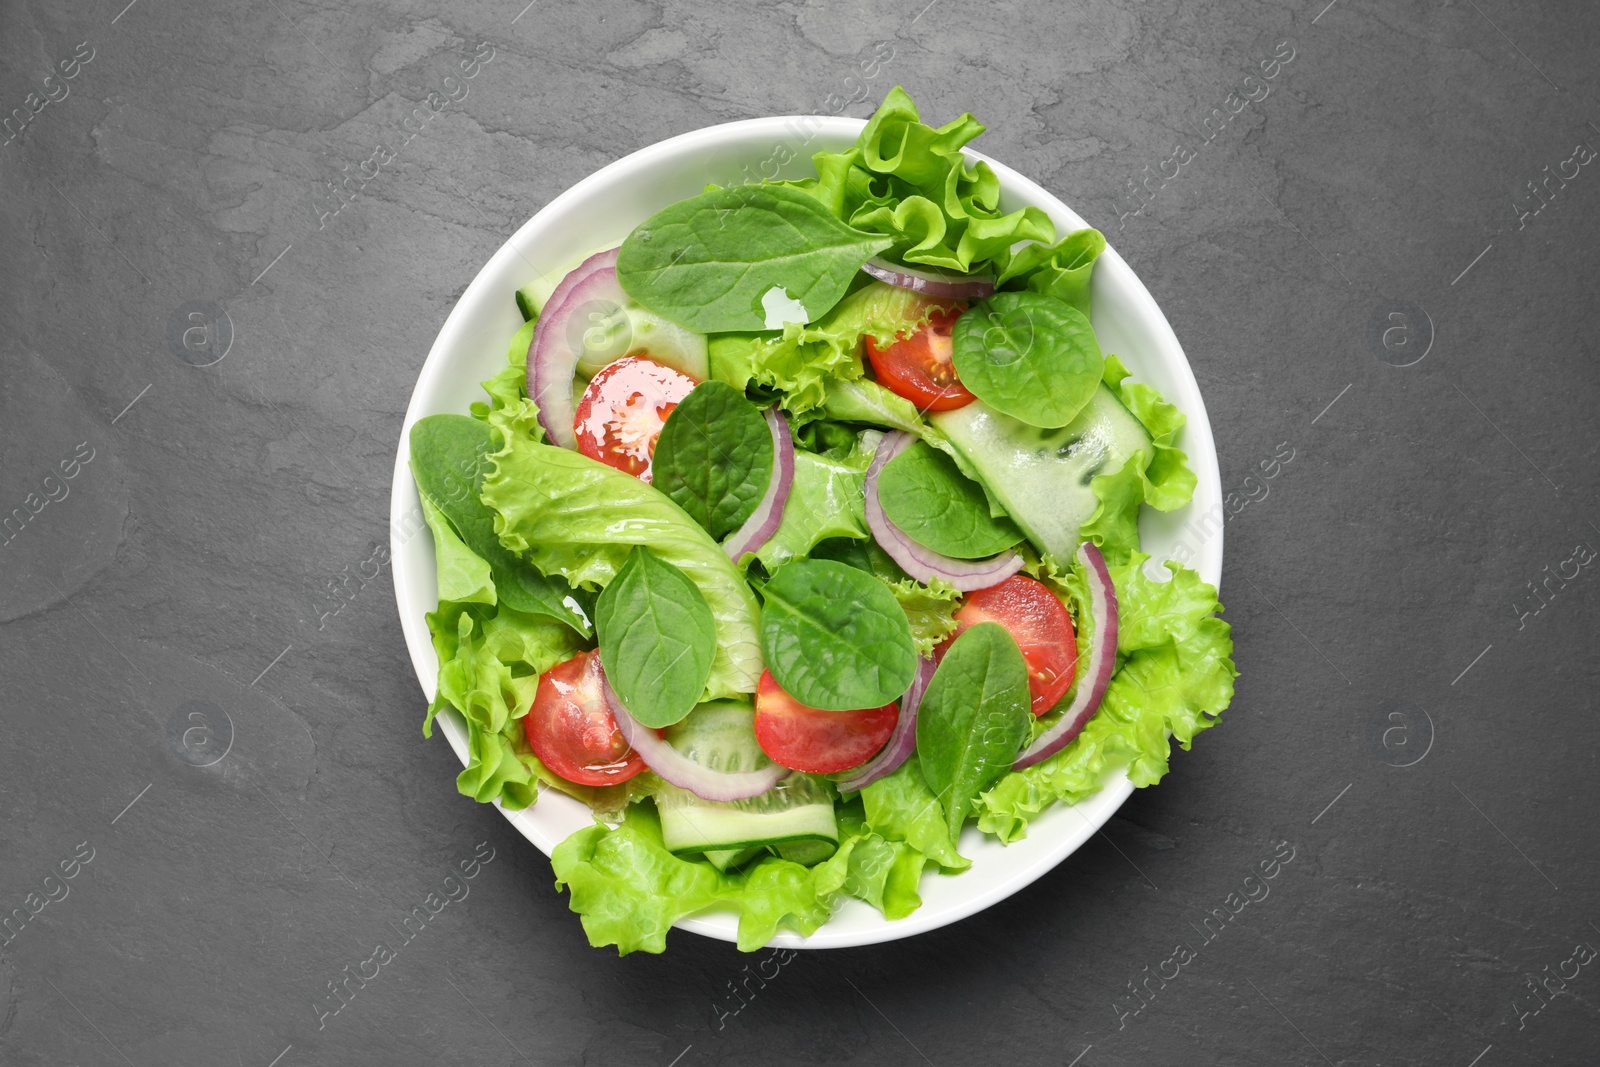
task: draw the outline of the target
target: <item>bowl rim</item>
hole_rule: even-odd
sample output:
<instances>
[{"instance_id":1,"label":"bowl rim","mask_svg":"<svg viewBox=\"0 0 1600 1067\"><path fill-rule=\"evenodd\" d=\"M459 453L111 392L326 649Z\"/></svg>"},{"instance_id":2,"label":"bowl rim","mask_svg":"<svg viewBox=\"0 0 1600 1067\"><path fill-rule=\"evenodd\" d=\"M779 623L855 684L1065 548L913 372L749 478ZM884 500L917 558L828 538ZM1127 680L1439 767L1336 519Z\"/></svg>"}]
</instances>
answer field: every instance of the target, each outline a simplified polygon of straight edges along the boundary
<instances>
[{"instance_id":1,"label":"bowl rim","mask_svg":"<svg viewBox=\"0 0 1600 1067\"><path fill-rule=\"evenodd\" d=\"M419 370L400 430L391 490L390 543L395 598L408 653L425 698L434 699L437 662L423 616L436 602L416 611L416 594L402 578L400 559L421 533L419 497L408 466L408 440L412 424L433 411L425 400L437 392L450 359L493 283L518 257L529 263L521 249L533 243L537 232L618 177L678 156L711 149L753 133L808 131L807 144L819 134L850 142L866 126L866 120L839 116L791 115L745 119L690 130L634 151L581 178L532 215L490 256L453 305ZM1031 836L1036 853L1021 871L995 881L936 912L925 905L904 919L889 921L872 909L876 922L863 930L828 930L832 917L808 937L781 928L767 947L832 948L872 944L913 936L964 919L1026 888L1078 849L1119 809L1135 787L1121 769L1108 776L1099 792L1070 806L1055 802L1045 810L1064 809L1079 814L1081 826L1070 824L1042 849ZM1187 418L1181 439L1198 479L1196 501L1204 492L1221 501L1220 474L1209 417L1190 363L1163 312L1141 280L1109 243L1095 264L1095 287L1118 286L1163 352L1145 354L1162 362L1177 380L1182 397L1166 396ZM1061 199L1015 169L969 147L963 155L992 167L1003 192L1043 205L1062 233L1090 225ZM682 918L674 926L725 941L736 940L736 915L730 911L715 911ZM530 816L540 805L509 812L496 800L493 805L532 843L548 856L559 842ZM1191 565L1220 592L1224 530L1209 534ZM463 766L469 762L464 722L454 708L445 708L436 719ZM539 803L581 803L551 791L542 791ZM969 823L958 847L970 855L976 828ZM432 537L422 536L423 548L432 558ZM1176 515L1197 507L1192 502Z\"/></svg>"}]
</instances>

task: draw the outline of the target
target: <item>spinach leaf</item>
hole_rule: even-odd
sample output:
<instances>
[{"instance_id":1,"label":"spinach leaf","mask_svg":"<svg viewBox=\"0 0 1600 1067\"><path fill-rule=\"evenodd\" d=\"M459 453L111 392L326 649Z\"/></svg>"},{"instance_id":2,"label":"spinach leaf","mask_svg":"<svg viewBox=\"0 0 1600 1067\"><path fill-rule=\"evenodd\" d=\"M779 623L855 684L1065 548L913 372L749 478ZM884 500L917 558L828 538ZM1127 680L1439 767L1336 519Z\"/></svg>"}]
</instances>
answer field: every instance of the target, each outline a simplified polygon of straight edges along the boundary
<instances>
[{"instance_id":1,"label":"spinach leaf","mask_svg":"<svg viewBox=\"0 0 1600 1067\"><path fill-rule=\"evenodd\" d=\"M667 727L683 719L699 700L709 676L717 646L715 620L703 594L685 573L641 545L635 545L618 573L597 598L595 621L601 658L607 678L622 703L638 721L651 728Z\"/></svg>"},{"instance_id":2,"label":"spinach leaf","mask_svg":"<svg viewBox=\"0 0 1600 1067\"><path fill-rule=\"evenodd\" d=\"M825 710L846 710L884 706L905 693L914 677L918 661L907 619L890 589L878 579L847 564L828 560L798 559L781 566L761 590L765 601L760 623L761 645L766 667L784 690L804 705Z\"/></svg>"},{"instance_id":3,"label":"spinach leaf","mask_svg":"<svg viewBox=\"0 0 1600 1067\"><path fill-rule=\"evenodd\" d=\"M957 319L953 332L953 360L962 385L991 407L1035 427L1056 428L1068 424L1093 395L1103 374L1104 358L1088 318L1074 306L1047 294L1026 291L997 293Z\"/></svg>"},{"instance_id":4,"label":"spinach leaf","mask_svg":"<svg viewBox=\"0 0 1600 1067\"><path fill-rule=\"evenodd\" d=\"M498 601L518 611L556 618L587 636L591 633L582 600L567 582L557 576L548 576L516 557L500 543L494 527L494 512L480 500L481 483L490 466L486 456L495 450L491 428L482 421L463 415L442 414L425 417L413 425L410 435L411 468L421 494L450 522L464 545L489 564Z\"/></svg>"},{"instance_id":5,"label":"spinach leaf","mask_svg":"<svg viewBox=\"0 0 1600 1067\"><path fill-rule=\"evenodd\" d=\"M718 541L735 530L748 518L767 489L772 475L774 447L767 421L742 392L723 382L711 380L698 385L672 410L658 438L652 464L652 484L680 506Z\"/></svg>"},{"instance_id":6,"label":"spinach leaf","mask_svg":"<svg viewBox=\"0 0 1600 1067\"><path fill-rule=\"evenodd\" d=\"M1032 725L1027 668L1021 652L1010 634L998 623L986 622L971 627L950 646L929 684L917 714L917 748L923 777L943 805L952 842L956 840L976 798L1008 773Z\"/></svg>"},{"instance_id":7,"label":"spinach leaf","mask_svg":"<svg viewBox=\"0 0 1600 1067\"><path fill-rule=\"evenodd\" d=\"M811 558L835 560L874 575L890 585L910 578L871 536L864 538L842 537L830 537L814 545L809 554Z\"/></svg>"},{"instance_id":8,"label":"spinach leaf","mask_svg":"<svg viewBox=\"0 0 1600 1067\"><path fill-rule=\"evenodd\" d=\"M687 328L704 333L769 330L765 298L778 287L805 307L809 320L816 320L841 299L866 259L890 246L891 239L859 231L839 220L814 198L790 186L755 184L716 189L669 206L637 227L620 247L617 274L624 291L647 308Z\"/></svg>"},{"instance_id":9,"label":"spinach leaf","mask_svg":"<svg viewBox=\"0 0 1600 1067\"><path fill-rule=\"evenodd\" d=\"M981 559L1012 547L1023 539L1023 534L1008 517L992 517L986 494L981 486L963 475L950 457L919 440L883 467L878 479L879 500L887 517L910 537L933 551L961 559Z\"/></svg>"}]
</instances>

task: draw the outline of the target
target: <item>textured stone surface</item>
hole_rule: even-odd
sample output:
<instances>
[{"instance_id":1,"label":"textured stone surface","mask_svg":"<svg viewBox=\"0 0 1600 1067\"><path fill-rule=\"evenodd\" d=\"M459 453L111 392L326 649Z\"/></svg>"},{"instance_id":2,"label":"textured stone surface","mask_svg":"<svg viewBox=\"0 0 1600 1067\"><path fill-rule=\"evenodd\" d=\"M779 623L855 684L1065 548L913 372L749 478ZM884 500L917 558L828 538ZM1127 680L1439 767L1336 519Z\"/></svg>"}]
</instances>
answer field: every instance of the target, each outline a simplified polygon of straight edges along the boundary
<instances>
[{"instance_id":1,"label":"textured stone surface","mask_svg":"<svg viewBox=\"0 0 1600 1067\"><path fill-rule=\"evenodd\" d=\"M0 551L5 743L0 752L0 911L23 906L63 861L77 875L0 952L0 1060L8 1064L695 1064L700 1063L1569 1064L1593 1059L1600 967L1533 995L1527 979L1572 972L1575 943L1600 944L1594 826L1599 575L1586 566L1540 610L1528 586L1599 538L1595 430L1600 165L1571 163L1543 211L1528 186L1600 138L1600 18L1588 5L1473 2L966 3L564 3L368 4L22 3L0 8L0 115L61 89L0 152L0 510L46 503ZM453 753L417 737L422 702L399 636L388 569L376 567L398 426L418 367L455 297L514 226L592 169L673 133L758 114L868 110L898 80L937 121L969 108L991 126L979 147L1040 180L1104 230L1153 291L1189 352L1215 424L1225 489L1258 497L1228 521L1224 591L1244 676L1226 719L1076 856L1015 898L950 928L885 947L799 955L735 1014L729 984L749 961L727 945L680 933L661 959L589 949L542 857L494 813L455 795ZM483 841L495 851L476 879L321 1031L312 1004ZM326 189L467 56L492 54L468 86L337 216ZM1214 941L1200 925L1284 839L1295 857ZM1127 985L1163 968L1180 942L1195 953L1135 1016ZM1270 481L1245 481L1283 442L1296 457ZM44 482L84 442L94 455L69 481ZM1269 81L1245 77L1291 52Z\"/></svg>"}]
</instances>

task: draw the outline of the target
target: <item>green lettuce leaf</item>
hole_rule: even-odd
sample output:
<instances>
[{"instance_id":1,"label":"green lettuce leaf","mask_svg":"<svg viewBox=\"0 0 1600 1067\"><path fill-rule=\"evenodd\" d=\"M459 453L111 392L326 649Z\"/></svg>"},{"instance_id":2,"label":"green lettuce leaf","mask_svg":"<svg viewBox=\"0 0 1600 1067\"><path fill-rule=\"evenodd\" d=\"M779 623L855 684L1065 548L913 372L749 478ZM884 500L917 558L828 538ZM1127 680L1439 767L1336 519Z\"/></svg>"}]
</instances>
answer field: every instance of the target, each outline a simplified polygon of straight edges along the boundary
<instances>
[{"instance_id":1,"label":"green lettuce leaf","mask_svg":"<svg viewBox=\"0 0 1600 1067\"><path fill-rule=\"evenodd\" d=\"M997 258L997 288L1004 290L1024 289L1056 297L1072 304L1086 315L1092 313L1090 288L1094 264L1107 245L1100 231L1086 228L1070 233L1055 245L1029 244L1014 250L1008 249Z\"/></svg>"},{"instance_id":2,"label":"green lettuce leaf","mask_svg":"<svg viewBox=\"0 0 1600 1067\"><path fill-rule=\"evenodd\" d=\"M821 413L824 417L842 422L862 423L924 435L930 431L915 404L871 380L835 380L828 383Z\"/></svg>"},{"instance_id":3,"label":"green lettuce leaf","mask_svg":"<svg viewBox=\"0 0 1600 1067\"><path fill-rule=\"evenodd\" d=\"M490 399L488 404L476 403L472 405L472 415L485 420L490 414L520 403L526 396L526 362L536 323L536 318L524 323L512 340L507 353L507 366L492 377L480 384Z\"/></svg>"},{"instance_id":4,"label":"green lettuce leaf","mask_svg":"<svg viewBox=\"0 0 1600 1067\"><path fill-rule=\"evenodd\" d=\"M1230 626L1215 615L1222 610L1214 588L1189 569L1168 560L1169 581L1153 581L1142 568L1149 555L1135 551L1126 561L1110 568L1119 603L1118 657L1120 664L1099 710L1076 739L1055 756L1022 771L1009 774L978 800L979 828L1009 842L1023 837L1029 820L1054 800L1073 802L1098 791L1113 768L1124 767L1136 787L1152 785L1166 774L1171 748L1167 731L1187 750L1196 733L1211 726L1231 701L1236 671L1233 664ZM1064 579L1051 579L1057 591L1076 604L1075 619L1087 618L1087 587L1081 575L1068 574Z\"/></svg>"},{"instance_id":5,"label":"green lettuce leaf","mask_svg":"<svg viewBox=\"0 0 1600 1067\"><path fill-rule=\"evenodd\" d=\"M842 459L796 449L794 480L777 531L754 555L770 574L788 560L807 556L820 541L836 537L864 539L870 536L865 523L863 489L865 475L871 461L871 451L860 447Z\"/></svg>"},{"instance_id":6,"label":"green lettuce leaf","mask_svg":"<svg viewBox=\"0 0 1600 1067\"><path fill-rule=\"evenodd\" d=\"M583 639L569 627L546 616L520 613L501 604L495 607L446 601L425 617L440 664L436 695L423 725L424 736L431 736L433 718L447 706L456 708L468 725L469 765L457 778L458 790L482 803L499 799L507 808L523 808L535 800L535 779L548 775L528 749L520 720L532 703L540 673L581 650Z\"/></svg>"},{"instance_id":7,"label":"green lettuce leaf","mask_svg":"<svg viewBox=\"0 0 1600 1067\"><path fill-rule=\"evenodd\" d=\"M470 602L496 604L496 589L488 562L468 548L450 522L434 505L426 494L419 494L424 517L434 539L438 596L440 601Z\"/></svg>"},{"instance_id":8,"label":"green lettuce leaf","mask_svg":"<svg viewBox=\"0 0 1600 1067\"><path fill-rule=\"evenodd\" d=\"M862 379L861 340L866 335L885 346L898 334L919 330L937 305L930 304L909 291L874 281L850 292L824 316L806 325L787 323L782 333L728 334L712 340L711 359L715 377L743 389L750 381L785 392L780 402L784 409L799 416L825 405L831 384L839 380L852 381Z\"/></svg>"},{"instance_id":9,"label":"green lettuce leaf","mask_svg":"<svg viewBox=\"0 0 1600 1067\"><path fill-rule=\"evenodd\" d=\"M658 781L648 772L619 785L592 788L569 782L550 771L536 758L527 742L522 721L532 703L540 673L576 654L587 643L574 630L546 616L519 612L507 607L445 602L425 617L440 664L436 695L424 723L423 736L431 736L433 718L446 707L453 707L464 719L468 732L469 764L456 779L459 792L483 803L497 800L512 810L533 803L539 781L580 799L602 814L611 815L653 790Z\"/></svg>"},{"instance_id":10,"label":"green lettuce leaf","mask_svg":"<svg viewBox=\"0 0 1600 1067\"><path fill-rule=\"evenodd\" d=\"M926 585L908 577L892 581L885 579L906 614L911 627L912 636L919 655L930 656L936 646L955 630L954 612L960 607L961 592L948 582L936 577Z\"/></svg>"},{"instance_id":11,"label":"green lettuce leaf","mask_svg":"<svg viewBox=\"0 0 1600 1067\"><path fill-rule=\"evenodd\" d=\"M951 871L966 870L971 861L960 855L948 829L944 811L924 779L917 756L913 755L895 771L867 785L859 793L865 808L866 826L886 840L904 842L932 861Z\"/></svg>"},{"instance_id":12,"label":"green lettuce leaf","mask_svg":"<svg viewBox=\"0 0 1600 1067\"><path fill-rule=\"evenodd\" d=\"M703 698L707 700L754 692L762 669L756 625L760 605L741 574L703 528L657 490L637 478L572 451L534 441L529 433L509 430L503 448L489 456L493 467L482 483L482 500L496 511L496 530L503 544L545 573L558 574L576 586L601 589L615 576L635 545L645 545L663 560L682 570L700 589L716 620L718 645Z\"/></svg>"},{"instance_id":13,"label":"green lettuce leaf","mask_svg":"<svg viewBox=\"0 0 1600 1067\"><path fill-rule=\"evenodd\" d=\"M1140 475L1144 501L1158 510L1171 511L1189 502L1197 485L1197 477L1187 464L1186 454L1172 445L1187 419L1152 386L1124 380L1131 374L1117 356L1107 354L1104 381L1130 411L1143 423L1153 442L1155 453Z\"/></svg>"},{"instance_id":14,"label":"green lettuce leaf","mask_svg":"<svg viewBox=\"0 0 1600 1067\"><path fill-rule=\"evenodd\" d=\"M1185 416L1149 385L1124 380L1131 374L1117 356L1107 354L1103 381L1150 433L1155 455L1148 458L1141 449L1116 472L1099 475L1091 483L1091 490L1099 500L1099 506L1080 529L1080 538L1094 541L1111 561L1125 560L1139 549L1138 512L1140 503L1147 503L1158 510L1171 511L1189 502L1198 483L1196 474L1188 467L1186 454L1172 444L1186 421Z\"/></svg>"},{"instance_id":15,"label":"green lettuce leaf","mask_svg":"<svg viewBox=\"0 0 1600 1067\"><path fill-rule=\"evenodd\" d=\"M759 950L782 927L809 935L828 919L846 896L866 900L890 918L902 918L921 904L915 886L927 861L915 847L855 826L829 860L810 868L771 855L738 871L722 873L703 859L676 857L662 845L659 821L652 805L634 805L615 828L597 824L578 831L559 844L550 857L558 888L568 888L571 910L578 913L592 946L615 945L622 956L634 951L663 952L668 929L681 918L717 905L732 907L740 913L737 946L742 952Z\"/></svg>"},{"instance_id":16,"label":"green lettuce leaf","mask_svg":"<svg viewBox=\"0 0 1600 1067\"><path fill-rule=\"evenodd\" d=\"M984 271L1020 241L1054 241L1056 229L1046 213L1034 206L1001 214L999 180L987 163L979 161L968 167L960 149L986 129L969 113L938 129L922 124L916 105L902 87L892 88L852 148L842 153L819 153L812 158L820 177L791 183L812 195L842 219L858 229L889 236L894 242L887 254L900 262L943 268L963 274Z\"/></svg>"}]
</instances>

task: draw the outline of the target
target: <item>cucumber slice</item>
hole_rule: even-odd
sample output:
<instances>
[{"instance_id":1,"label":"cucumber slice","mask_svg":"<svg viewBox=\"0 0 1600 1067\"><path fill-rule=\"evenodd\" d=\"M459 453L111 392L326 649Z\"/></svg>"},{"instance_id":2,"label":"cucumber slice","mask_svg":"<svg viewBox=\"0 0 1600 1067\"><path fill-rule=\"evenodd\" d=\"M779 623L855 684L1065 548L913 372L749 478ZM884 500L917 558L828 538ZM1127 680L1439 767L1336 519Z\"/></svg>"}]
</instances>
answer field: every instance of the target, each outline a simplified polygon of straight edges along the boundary
<instances>
[{"instance_id":1,"label":"cucumber slice","mask_svg":"<svg viewBox=\"0 0 1600 1067\"><path fill-rule=\"evenodd\" d=\"M708 342L705 336L688 330L630 301L622 305L596 301L594 306L587 310L587 321L581 322L583 351L576 364L576 373L580 379L589 380L608 364L629 356L643 356L680 371L699 382L709 378Z\"/></svg>"},{"instance_id":2,"label":"cucumber slice","mask_svg":"<svg viewBox=\"0 0 1600 1067\"><path fill-rule=\"evenodd\" d=\"M525 287L517 290L515 297L518 308L525 322L530 322L537 318L539 306L542 302L530 288Z\"/></svg>"},{"instance_id":3,"label":"cucumber slice","mask_svg":"<svg viewBox=\"0 0 1600 1067\"><path fill-rule=\"evenodd\" d=\"M1143 451L1145 465L1154 456L1153 444L1143 425L1103 383L1085 407L1066 427L1050 429L1031 426L995 411L979 401L951 411L935 413L929 417L978 475L993 499L999 502L1037 548L1063 561L1077 548L1079 527L1092 516L1099 503L1089 484L1096 476L1119 471L1136 452Z\"/></svg>"},{"instance_id":4,"label":"cucumber slice","mask_svg":"<svg viewBox=\"0 0 1600 1067\"><path fill-rule=\"evenodd\" d=\"M751 847L744 849L715 850L703 853L703 857L720 871L726 871L740 866L747 862L757 854L765 850L760 847Z\"/></svg>"},{"instance_id":5,"label":"cucumber slice","mask_svg":"<svg viewBox=\"0 0 1600 1067\"><path fill-rule=\"evenodd\" d=\"M631 343L626 354L646 356L682 372L697 381L705 381L710 377L708 341L705 335L688 330L636 304L631 303L623 309L631 328Z\"/></svg>"},{"instance_id":6,"label":"cucumber slice","mask_svg":"<svg viewBox=\"0 0 1600 1067\"><path fill-rule=\"evenodd\" d=\"M785 842L775 846L778 854L781 858L809 867L829 859L837 849L837 845L833 841L809 840Z\"/></svg>"},{"instance_id":7,"label":"cucumber slice","mask_svg":"<svg viewBox=\"0 0 1600 1067\"><path fill-rule=\"evenodd\" d=\"M838 841L832 784L816 776L794 773L763 795L734 802L710 802L665 782L654 793L665 846L675 854L735 852L755 846L802 840ZM731 772L755 769L771 763L755 739L752 708L728 700L702 704L666 732L666 740L684 755L709 768Z\"/></svg>"}]
</instances>

